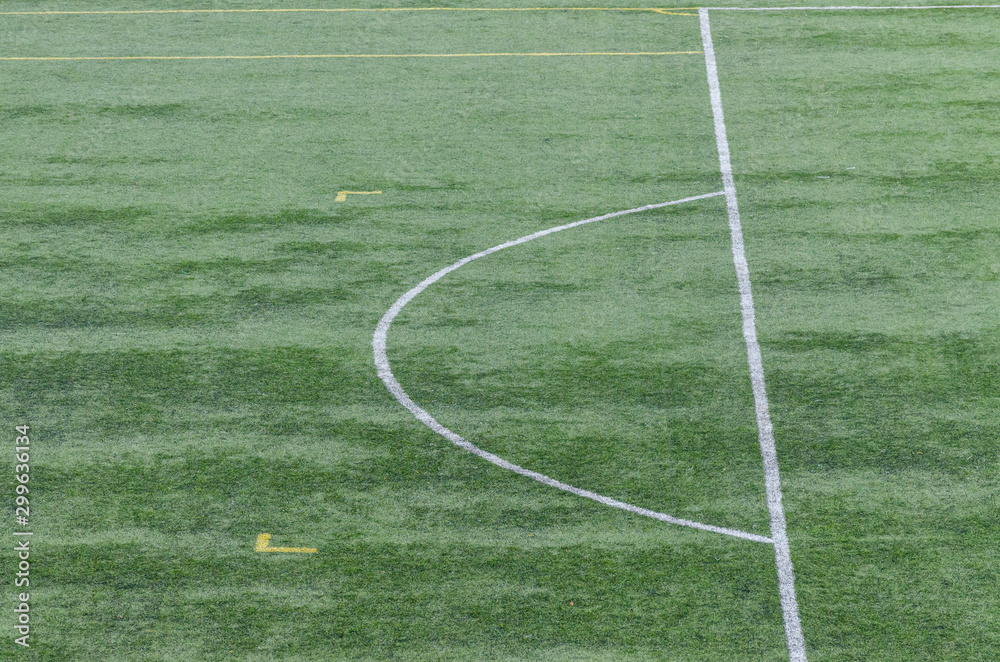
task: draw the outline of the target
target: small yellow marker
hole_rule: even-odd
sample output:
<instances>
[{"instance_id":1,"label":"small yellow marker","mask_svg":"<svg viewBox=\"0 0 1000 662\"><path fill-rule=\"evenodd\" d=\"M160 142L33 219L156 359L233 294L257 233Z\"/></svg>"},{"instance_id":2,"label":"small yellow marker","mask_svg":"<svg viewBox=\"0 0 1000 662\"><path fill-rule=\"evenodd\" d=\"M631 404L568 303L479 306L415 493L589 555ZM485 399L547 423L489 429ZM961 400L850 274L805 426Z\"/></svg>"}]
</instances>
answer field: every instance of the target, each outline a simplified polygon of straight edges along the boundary
<instances>
[{"instance_id":1,"label":"small yellow marker","mask_svg":"<svg viewBox=\"0 0 1000 662\"><path fill-rule=\"evenodd\" d=\"M271 547L269 543L271 535L267 533L262 533L257 536L255 552L272 552L295 553L318 553L318 550L314 548L301 548L279 547Z\"/></svg>"},{"instance_id":2,"label":"small yellow marker","mask_svg":"<svg viewBox=\"0 0 1000 662\"><path fill-rule=\"evenodd\" d=\"M346 197L350 194L357 195L371 195L382 194L382 191L339 191L335 199L335 202L342 202L346 201Z\"/></svg>"}]
</instances>

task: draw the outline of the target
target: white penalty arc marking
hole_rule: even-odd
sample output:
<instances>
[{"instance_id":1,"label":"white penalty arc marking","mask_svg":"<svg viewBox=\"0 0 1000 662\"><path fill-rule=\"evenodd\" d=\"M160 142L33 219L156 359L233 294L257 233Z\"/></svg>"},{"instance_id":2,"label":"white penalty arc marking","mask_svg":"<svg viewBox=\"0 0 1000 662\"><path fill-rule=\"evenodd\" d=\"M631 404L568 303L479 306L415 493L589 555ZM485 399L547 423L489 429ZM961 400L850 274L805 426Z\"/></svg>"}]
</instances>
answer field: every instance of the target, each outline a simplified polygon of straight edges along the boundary
<instances>
[{"instance_id":1,"label":"white penalty arc marking","mask_svg":"<svg viewBox=\"0 0 1000 662\"><path fill-rule=\"evenodd\" d=\"M739 287L743 328L757 420L772 538L774 546L779 590L788 648L791 662L806 662L806 651L795 590L794 574L787 535L776 449L765 384L761 353L756 333L754 305L749 270L745 254L744 242L723 112L717 66L711 34L708 10L703 8L699 10L701 33L704 47L707 75L714 120L718 155L726 199L731 237L733 259Z\"/></svg>"},{"instance_id":2,"label":"white penalty arc marking","mask_svg":"<svg viewBox=\"0 0 1000 662\"><path fill-rule=\"evenodd\" d=\"M550 486L609 506L669 523L703 530L757 542L773 544L772 538L743 531L686 520L630 504L602 495L566 484L537 472L522 467L481 449L439 423L429 413L413 402L393 375L387 355L387 336L390 325L405 305L431 285L455 270L473 261L504 249L561 231L616 217L683 203L725 195L724 190L712 193L620 211L543 230L493 247L462 259L428 277L400 297L384 315L378 324L372 342L374 359L378 375L395 398L419 420L432 430L457 446L497 466Z\"/></svg>"}]
</instances>

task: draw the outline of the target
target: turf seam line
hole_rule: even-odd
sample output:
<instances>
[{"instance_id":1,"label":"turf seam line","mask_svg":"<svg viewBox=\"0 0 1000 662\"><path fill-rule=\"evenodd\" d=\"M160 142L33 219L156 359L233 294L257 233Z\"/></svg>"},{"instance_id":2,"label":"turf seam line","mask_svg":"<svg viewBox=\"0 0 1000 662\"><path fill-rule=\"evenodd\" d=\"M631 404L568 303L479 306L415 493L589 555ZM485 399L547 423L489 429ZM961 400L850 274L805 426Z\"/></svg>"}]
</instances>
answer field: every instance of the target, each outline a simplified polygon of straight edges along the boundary
<instances>
[{"instance_id":1,"label":"turf seam line","mask_svg":"<svg viewBox=\"0 0 1000 662\"><path fill-rule=\"evenodd\" d=\"M538 12L543 11L564 12L587 11L610 12L648 12L672 15L691 15L672 13L681 11L699 9L695 7L661 7L657 8L607 7L550 7L516 8L399 7L395 8L315 8L283 9L184 9L162 10L22 11L0 12L0 15L44 16L67 15L122 15L155 14L292 13L356 13L379 12ZM899 10L922 9L999 9L1000 5L993 4L979 5L968 4L964 5L932 5L924 6L902 5L862 6L802 6L756 7L721 6L702 8L714 11L784 11L807 10Z\"/></svg>"},{"instance_id":2,"label":"turf seam line","mask_svg":"<svg viewBox=\"0 0 1000 662\"><path fill-rule=\"evenodd\" d=\"M703 51L678 51L674 52L505 52L483 53L429 54L287 54L265 55L228 55L154 56L76 56L0 57L0 61L67 61L126 60L249 60L272 59L325 59L400 58L456 58L479 57L537 57L580 56L653 56L701 54Z\"/></svg>"},{"instance_id":3,"label":"turf seam line","mask_svg":"<svg viewBox=\"0 0 1000 662\"><path fill-rule=\"evenodd\" d=\"M713 11L783 11L806 10L904 10L927 9L1000 9L1000 5L943 5L921 6L899 6L888 5L884 6L799 6L777 7L737 7L729 6L704 8Z\"/></svg>"},{"instance_id":4,"label":"turf seam line","mask_svg":"<svg viewBox=\"0 0 1000 662\"><path fill-rule=\"evenodd\" d=\"M765 384L761 353L756 333L754 307L750 277L746 256L721 99L721 92L707 8L699 10L700 24L715 130L720 169L726 200L734 264L738 282L743 329L755 406L770 522L787 644L791 662L806 662L806 651L795 591L794 575L786 529L786 520L782 502L780 476Z\"/></svg>"},{"instance_id":5,"label":"turf seam line","mask_svg":"<svg viewBox=\"0 0 1000 662\"><path fill-rule=\"evenodd\" d=\"M432 430L457 446L498 466L544 484L609 506L669 523L763 543L773 544L772 538L743 531L686 520L630 504L602 495L566 484L534 471L526 469L481 449L442 425L411 399L393 375L387 355L387 335L392 322L405 305L431 285L453 271L473 261L507 248L528 242L553 233L620 216L725 195L724 190L707 194L615 212L547 229L498 245L462 259L428 277L400 297L384 315L379 322L374 333L372 343L374 360L378 375L392 395L419 420Z\"/></svg>"}]
</instances>

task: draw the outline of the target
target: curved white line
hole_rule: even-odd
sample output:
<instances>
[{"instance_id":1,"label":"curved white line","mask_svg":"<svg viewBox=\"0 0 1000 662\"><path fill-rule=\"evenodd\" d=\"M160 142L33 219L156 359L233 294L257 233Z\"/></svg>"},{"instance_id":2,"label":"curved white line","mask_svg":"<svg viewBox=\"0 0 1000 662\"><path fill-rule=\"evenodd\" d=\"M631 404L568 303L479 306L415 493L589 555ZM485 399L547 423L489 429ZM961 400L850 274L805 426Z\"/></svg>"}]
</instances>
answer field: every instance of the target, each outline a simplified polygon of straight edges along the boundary
<instances>
[{"instance_id":1,"label":"curved white line","mask_svg":"<svg viewBox=\"0 0 1000 662\"><path fill-rule=\"evenodd\" d=\"M431 429L461 448L507 470L514 472L555 488L613 507L669 523L690 527L758 542L774 544L771 538L743 531L705 524L675 517L623 502L560 482L542 474L526 469L479 448L437 422L429 413L413 402L393 375L387 356L387 333L392 322L406 304L432 284L459 268L472 261L506 248L524 243L557 232L615 217L682 203L724 195L724 191L712 193L612 213L547 229L498 245L462 259L428 277L399 298L384 315L378 324L373 337L373 353L378 375L395 398L418 419Z\"/></svg>"}]
</instances>

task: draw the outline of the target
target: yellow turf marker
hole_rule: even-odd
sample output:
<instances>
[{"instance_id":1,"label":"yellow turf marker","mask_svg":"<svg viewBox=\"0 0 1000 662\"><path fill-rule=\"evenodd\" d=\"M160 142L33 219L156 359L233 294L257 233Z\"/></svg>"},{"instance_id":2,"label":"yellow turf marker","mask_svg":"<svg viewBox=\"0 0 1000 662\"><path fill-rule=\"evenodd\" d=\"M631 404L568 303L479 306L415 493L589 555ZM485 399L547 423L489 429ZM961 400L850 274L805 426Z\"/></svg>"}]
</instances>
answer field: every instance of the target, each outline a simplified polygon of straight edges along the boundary
<instances>
[{"instance_id":1,"label":"yellow turf marker","mask_svg":"<svg viewBox=\"0 0 1000 662\"><path fill-rule=\"evenodd\" d=\"M59 15L122 14L182 14L205 13L325 13L348 12L411 12L434 11L495 12L524 11L639 11L669 13L678 10L693 10L697 7L655 8L606 7L546 7L524 8L471 8L437 7L411 8L316 8L294 9L182 9L160 10L96 10L64 11L24 11L0 12L0 15ZM677 14L681 15L695 15L693 14Z\"/></svg>"},{"instance_id":2,"label":"yellow turf marker","mask_svg":"<svg viewBox=\"0 0 1000 662\"><path fill-rule=\"evenodd\" d=\"M278 547L271 547L269 543L271 535L267 533L262 533L257 537L255 551L258 552L271 552L294 553L318 553L318 550L314 548L300 548Z\"/></svg>"},{"instance_id":3,"label":"yellow turf marker","mask_svg":"<svg viewBox=\"0 0 1000 662\"><path fill-rule=\"evenodd\" d=\"M351 194L356 195L373 195L382 194L382 191L339 191L335 198L335 202L342 202L346 201L347 195Z\"/></svg>"},{"instance_id":4,"label":"yellow turf marker","mask_svg":"<svg viewBox=\"0 0 1000 662\"><path fill-rule=\"evenodd\" d=\"M319 59L396 58L453 58L476 57L547 57L570 56L656 56L700 54L704 51L679 51L677 52L549 52L527 53L508 52L486 53L424 54L304 54L282 55L212 55L190 56L90 56L68 57L0 57L0 61L69 61L108 60L247 60L270 59Z\"/></svg>"}]
</instances>

